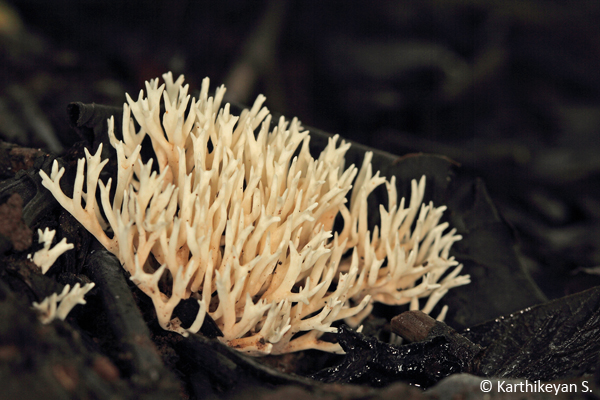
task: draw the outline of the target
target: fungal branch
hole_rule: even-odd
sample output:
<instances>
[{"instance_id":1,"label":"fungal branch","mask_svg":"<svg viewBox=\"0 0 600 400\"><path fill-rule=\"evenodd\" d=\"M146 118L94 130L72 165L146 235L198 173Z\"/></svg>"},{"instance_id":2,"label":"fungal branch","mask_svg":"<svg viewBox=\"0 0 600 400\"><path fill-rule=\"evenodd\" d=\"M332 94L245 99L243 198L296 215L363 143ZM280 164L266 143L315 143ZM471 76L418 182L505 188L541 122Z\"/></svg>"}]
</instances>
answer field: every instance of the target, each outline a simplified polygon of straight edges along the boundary
<instances>
[{"instance_id":1,"label":"fungal branch","mask_svg":"<svg viewBox=\"0 0 600 400\"><path fill-rule=\"evenodd\" d=\"M204 79L198 100L191 99L182 76L175 80L167 73L161 86L157 78L146 83L146 95L141 91L136 102L127 95L120 141L114 135L114 119L109 120L109 141L116 150L118 165L115 194L111 196L112 179L105 184L97 179L107 160L101 161L101 148L79 161L72 199L60 190L60 180L65 170L54 163L50 176L40 170L43 186L110 251L117 256L138 287L152 299L160 326L183 335L199 330L207 313L220 326L225 344L254 355L278 354L311 348L342 353L341 346L320 339L324 332L336 332L333 322L341 320L356 326L370 311L374 301L390 304L410 304L412 309L419 309L419 298L429 297L423 309L428 313L450 288L469 283L469 275L460 275L461 266L449 254L450 246L461 237L440 220L445 207L423 204L425 178L412 182L412 193L408 206L402 198L398 204L395 181L372 173L371 153L367 153L359 172L356 166L345 167L344 157L350 145L333 136L316 160L308 149L310 137L296 118L288 122L282 116L273 129L264 96L259 96L252 107L238 116L231 113L229 104L221 105L225 87L219 87L214 97L208 96L209 80ZM381 225L370 232L367 225L369 193L384 183L389 193L388 207L380 206ZM172 314L177 303L191 297L200 303L196 321L186 330ZM144 137L149 136L156 156L144 164L139 154ZM334 219L340 214L344 223L342 232L333 232ZM169 275L172 289L165 292L161 279Z\"/></svg>"}]
</instances>

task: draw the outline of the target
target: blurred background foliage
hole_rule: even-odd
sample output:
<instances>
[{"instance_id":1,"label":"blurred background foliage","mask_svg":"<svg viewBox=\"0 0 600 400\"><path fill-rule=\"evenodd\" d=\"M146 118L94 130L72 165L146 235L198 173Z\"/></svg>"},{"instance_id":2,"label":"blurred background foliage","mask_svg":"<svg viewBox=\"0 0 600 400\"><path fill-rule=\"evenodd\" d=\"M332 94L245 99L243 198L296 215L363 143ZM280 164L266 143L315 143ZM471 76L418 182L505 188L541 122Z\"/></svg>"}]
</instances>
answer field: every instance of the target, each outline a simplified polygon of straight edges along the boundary
<instances>
[{"instance_id":1,"label":"blurred background foliage","mask_svg":"<svg viewBox=\"0 0 600 400\"><path fill-rule=\"evenodd\" d=\"M504 218L515 228L522 262L548 297L554 298L599 284L600 236L600 3L595 1L535 0L486 1L482 0L345 1L293 0L245 1L211 1L17 0L0 2L0 139L61 154L79 139L67 123L66 104L75 101L120 106L127 91L135 98L144 81L170 70L176 75L183 73L191 87L198 88L203 77L210 76L213 87L225 82L229 101L250 104L258 93L266 94L271 111L299 117L304 123L398 155L416 152L443 154L461 164L463 174L482 177ZM12 172L0 171L4 180Z\"/></svg>"}]
</instances>

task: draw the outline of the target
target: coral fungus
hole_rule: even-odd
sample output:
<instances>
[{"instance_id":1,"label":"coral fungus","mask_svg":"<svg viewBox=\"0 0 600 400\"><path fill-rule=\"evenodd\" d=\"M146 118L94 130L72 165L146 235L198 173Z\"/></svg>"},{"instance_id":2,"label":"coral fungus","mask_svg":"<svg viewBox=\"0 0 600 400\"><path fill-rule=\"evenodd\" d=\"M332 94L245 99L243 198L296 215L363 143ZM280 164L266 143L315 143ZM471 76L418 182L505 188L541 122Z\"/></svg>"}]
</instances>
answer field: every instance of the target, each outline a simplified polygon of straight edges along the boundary
<instances>
[{"instance_id":1,"label":"coral fungus","mask_svg":"<svg viewBox=\"0 0 600 400\"><path fill-rule=\"evenodd\" d=\"M286 353L312 348L341 353L340 345L319 339L324 332L336 332L333 322L342 319L355 326L371 311L373 301L396 305L410 303L412 308L419 308L418 298L429 297L421 309L427 314L450 288L469 283L469 275L458 276L462 267L448 253L453 243L462 238L439 221L445 208L423 203L425 180L413 181L410 201L398 200L394 181L372 173L371 153L366 154L360 170L354 165L345 168L344 156L350 145L333 136L316 160L309 152L309 135L296 119L287 122L283 117L271 129L271 116L259 95L252 108L232 116L229 104L222 105L225 88L220 86L213 97L208 95L209 79L204 79L198 100L191 98L181 75L175 82L169 72L160 86L158 78L146 83L146 97L142 90L136 102L128 96L123 113L122 140L116 138L113 119L109 120L109 138L119 157L115 191L111 191L112 180L102 183L98 177L107 160L101 161L101 148L79 161L72 199L65 195L58 184L65 170L55 163L49 176L41 170L43 185L51 191L59 203L119 259L137 286L152 299L161 327L185 335L199 329L208 313L223 332L222 342L253 355ZM381 224L370 231L367 225L368 195L379 185L387 186L388 207L380 206ZM186 330L172 314L179 301L190 297L198 300L200 306L195 322ZM144 163L139 155L144 137L150 137L155 157ZM339 214L344 227L334 233L334 221ZM172 288L166 291L158 282L166 277ZM152 269L151 258L161 267Z\"/></svg>"}]
</instances>

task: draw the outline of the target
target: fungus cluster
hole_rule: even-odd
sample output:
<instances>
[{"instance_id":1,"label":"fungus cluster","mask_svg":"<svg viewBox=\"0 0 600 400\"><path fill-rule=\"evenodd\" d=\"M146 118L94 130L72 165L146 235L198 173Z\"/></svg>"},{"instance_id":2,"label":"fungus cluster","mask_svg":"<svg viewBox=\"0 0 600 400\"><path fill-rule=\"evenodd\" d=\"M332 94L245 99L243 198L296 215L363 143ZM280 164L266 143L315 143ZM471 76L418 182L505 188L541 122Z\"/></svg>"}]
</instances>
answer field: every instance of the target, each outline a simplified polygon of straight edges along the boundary
<instances>
[{"instance_id":1,"label":"fungus cluster","mask_svg":"<svg viewBox=\"0 0 600 400\"><path fill-rule=\"evenodd\" d=\"M94 283L87 283L82 288L78 282L72 289L67 283L61 293L54 293L40 302L33 302L32 307L38 313L38 318L43 324L47 324L56 319L64 320L73 308L79 304L86 304L84 297L95 285ZM67 242L67 238L63 238L61 241L51 248L56 231L45 227L44 231L38 228L38 242L44 246L33 254L28 254L28 259L38 266L44 275L61 255L75 246Z\"/></svg>"},{"instance_id":2,"label":"fungus cluster","mask_svg":"<svg viewBox=\"0 0 600 400\"><path fill-rule=\"evenodd\" d=\"M86 304L84 297L95 285L94 283L87 283L82 288L78 282L72 288L68 284L64 286L63 290L60 294L56 293L44 298L44 300L39 303L35 302L32 305L33 309L37 311L40 322L44 324L48 324L55 319L65 320L67 316L74 307L79 304L83 305Z\"/></svg>"},{"instance_id":3,"label":"fungus cluster","mask_svg":"<svg viewBox=\"0 0 600 400\"><path fill-rule=\"evenodd\" d=\"M366 154L360 170L354 165L345 168L344 156L350 145L334 136L316 159L309 153L309 135L295 118L290 123L282 117L271 130L271 117L261 96L238 116L232 114L228 103L223 106L224 85L209 97L209 79L204 79L198 100L191 97L181 75L175 82L168 72L161 86L157 78L146 83L146 95L141 91L137 102L127 95L123 113L122 140L116 138L113 118L109 120L109 141L116 150L118 163L115 189L110 178L105 184L98 178L107 160L101 161L102 147L79 161L72 199L61 190L60 180L65 171L55 162L49 176L41 170L42 183L66 209L111 252L116 255L137 286L152 299L161 328L185 335L199 330L207 314L218 324L227 345L254 355L278 354L308 349L342 352L340 345L321 340L323 333L337 331L332 323L341 319L356 327L371 310L374 301L396 305L410 303L411 309L419 309L419 298L428 298L421 309L428 314L449 288L469 283L469 275L459 275L462 266L449 255L450 246L461 237L440 220L445 208L423 203L425 180L413 181L410 201L398 200L394 181L372 173L371 153ZM369 194L380 185L387 186L388 207L380 206L381 224L371 232L367 226ZM195 322L186 329L172 314L179 301L193 297L200 305ZM149 136L156 156L144 163L139 155L144 137ZM334 221L340 214L344 228L334 233Z\"/></svg>"},{"instance_id":4,"label":"fungus cluster","mask_svg":"<svg viewBox=\"0 0 600 400\"><path fill-rule=\"evenodd\" d=\"M60 255L69 250L74 248L74 244L67 243L67 239L63 238L61 241L51 248L52 242L54 238L56 231L45 227L44 231L38 228L38 243L43 244L43 248L37 251L33 254L28 254L28 259L38 266L41 270L42 274L45 274L54 264Z\"/></svg>"}]
</instances>

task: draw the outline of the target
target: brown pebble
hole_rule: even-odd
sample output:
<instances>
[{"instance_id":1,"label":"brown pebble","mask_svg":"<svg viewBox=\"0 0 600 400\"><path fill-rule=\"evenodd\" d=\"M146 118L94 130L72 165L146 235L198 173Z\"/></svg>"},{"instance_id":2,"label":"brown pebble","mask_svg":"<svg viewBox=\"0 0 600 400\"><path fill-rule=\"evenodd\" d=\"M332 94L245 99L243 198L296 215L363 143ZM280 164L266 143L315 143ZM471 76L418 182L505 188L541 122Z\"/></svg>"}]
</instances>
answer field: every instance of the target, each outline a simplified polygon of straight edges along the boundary
<instances>
[{"instance_id":1,"label":"brown pebble","mask_svg":"<svg viewBox=\"0 0 600 400\"><path fill-rule=\"evenodd\" d=\"M426 339L436 324L436 320L421 311L415 310L417 311L407 311L391 319L391 323L392 331L410 342L418 342Z\"/></svg>"},{"instance_id":2,"label":"brown pebble","mask_svg":"<svg viewBox=\"0 0 600 400\"><path fill-rule=\"evenodd\" d=\"M443 337L449 345L446 351L458 359L463 363L461 370L464 372L474 372L478 366L478 358L484 349L480 346L472 342L467 338L461 335L443 322L437 321L428 315L420 311L407 311L391 319L392 331L410 342L418 342L439 337Z\"/></svg>"}]
</instances>

